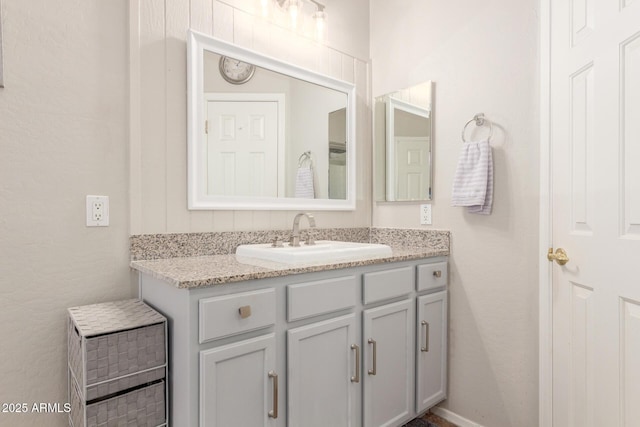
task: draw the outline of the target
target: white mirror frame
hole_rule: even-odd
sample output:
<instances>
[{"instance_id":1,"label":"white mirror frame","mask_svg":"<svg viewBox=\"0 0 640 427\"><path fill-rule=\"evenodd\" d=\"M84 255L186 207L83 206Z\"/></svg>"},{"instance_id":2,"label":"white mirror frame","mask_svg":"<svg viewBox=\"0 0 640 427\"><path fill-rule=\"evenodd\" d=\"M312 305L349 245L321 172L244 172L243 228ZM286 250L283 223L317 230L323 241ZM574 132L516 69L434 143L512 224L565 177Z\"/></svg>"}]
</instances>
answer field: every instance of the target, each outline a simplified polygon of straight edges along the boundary
<instances>
[{"instance_id":1,"label":"white mirror frame","mask_svg":"<svg viewBox=\"0 0 640 427\"><path fill-rule=\"evenodd\" d=\"M189 29L188 34L187 68L188 84L188 208L192 210L354 210L356 202L356 190L355 179L356 175L355 88L353 84L320 74L235 45ZM345 93L347 97L347 199L318 199L230 196L216 196L206 194L204 177L206 157L203 152L205 147L204 134L204 51L231 57L279 73Z\"/></svg>"}]
</instances>

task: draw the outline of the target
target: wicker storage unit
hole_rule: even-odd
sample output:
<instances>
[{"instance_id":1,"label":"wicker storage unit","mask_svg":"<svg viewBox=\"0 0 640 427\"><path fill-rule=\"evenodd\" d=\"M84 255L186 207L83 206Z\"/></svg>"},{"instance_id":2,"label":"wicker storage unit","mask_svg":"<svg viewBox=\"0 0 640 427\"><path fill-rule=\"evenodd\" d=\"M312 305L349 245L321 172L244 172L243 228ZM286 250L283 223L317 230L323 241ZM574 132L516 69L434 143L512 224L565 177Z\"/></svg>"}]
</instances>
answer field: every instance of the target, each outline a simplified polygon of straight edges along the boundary
<instances>
[{"instance_id":1,"label":"wicker storage unit","mask_svg":"<svg viewBox=\"0 0 640 427\"><path fill-rule=\"evenodd\" d=\"M103 426L163 426L167 424L167 391L166 387L167 369L167 319L138 299L128 300L70 308L68 326L69 399L71 403L70 425L74 427Z\"/></svg>"}]
</instances>

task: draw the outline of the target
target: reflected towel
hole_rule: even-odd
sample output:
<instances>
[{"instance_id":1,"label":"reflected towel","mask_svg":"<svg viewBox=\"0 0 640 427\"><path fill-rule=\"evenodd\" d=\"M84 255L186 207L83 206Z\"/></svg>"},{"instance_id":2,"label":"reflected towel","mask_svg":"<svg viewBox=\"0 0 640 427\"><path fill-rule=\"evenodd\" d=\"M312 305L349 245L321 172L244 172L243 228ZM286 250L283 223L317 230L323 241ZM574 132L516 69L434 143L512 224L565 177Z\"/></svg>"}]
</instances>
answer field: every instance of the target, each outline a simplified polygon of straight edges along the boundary
<instances>
[{"instance_id":1,"label":"reflected towel","mask_svg":"<svg viewBox=\"0 0 640 427\"><path fill-rule=\"evenodd\" d=\"M313 169L310 167L299 167L297 171L296 181L295 196L297 198L315 198L314 186L313 179Z\"/></svg>"},{"instance_id":2,"label":"reflected towel","mask_svg":"<svg viewBox=\"0 0 640 427\"><path fill-rule=\"evenodd\" d=\"M463 206L468 207L468 212L479 214L489 215L492 209L493 189L493 164L491 147L488 141L482 141L478 142L469 142L463 144L454 178L452 197L452 206Z\"/></svg>"}]
</instances>

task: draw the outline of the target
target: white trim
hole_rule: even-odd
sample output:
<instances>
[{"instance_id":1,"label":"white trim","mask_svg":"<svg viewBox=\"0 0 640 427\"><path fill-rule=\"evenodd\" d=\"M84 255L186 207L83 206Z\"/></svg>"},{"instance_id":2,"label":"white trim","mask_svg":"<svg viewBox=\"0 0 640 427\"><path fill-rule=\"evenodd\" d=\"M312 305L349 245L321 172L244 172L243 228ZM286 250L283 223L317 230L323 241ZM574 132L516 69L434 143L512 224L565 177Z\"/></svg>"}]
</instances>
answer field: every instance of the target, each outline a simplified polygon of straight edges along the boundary
<instances>
[{"instance_id":1,"label":"white trim","mask_svg":"<svg viewBox=\"0 0 640 427\"><path fill-rule=\"evenodd\" d=\"M436 406L430 409L432 413L460 427L484 427L480 424L476 423L457 414L447 409Z\"/></svg>"},{"instance_id":2,"label":"white trim","mask_svg":"<svg viewBox=\"0 0 640 427\"><path fill-rule=\"evenodd\" d=\"M2 32L2 0L0 0L0 88L4 88L3 71L3 53Z\"/></svg>"},{"instance_id":3,"label":"white trim","mask_svg":"<svg viewBox=\"0 0 640 427\"><path fill-rule=\"evenodd\" d=\"M198 32L189 29L187 49L188 143L188 209L193 210L355 210L356 204L356 123L356 96L354 84L314 72ZM202 107L204 89L203 64L205 50L245 61L267 69L344 93L347 97L347 198L343 200L327 199L275 198L270 197L260 198L220 197L204 200L199 195L204 194L198 187L203 185L198 180L198 148L202 137L199 131L204 120Z\"/></svg>"},{"instance_id":4,"label":"white trim","mask_svg":"<svg viewBox=\"0 0 640 427\"><path fill-rule=\"evenodd\" d=\"M540 0L540 56L539 60L540 88L540 152L539 225L539 373L538 385L539 427L551 427L553 423L553 374L552 353L553 331L552 304L552 280L550 264L545 257L547 250L553 245L552 234L552 193L551 189L552 179L551 124L551 14L551 0Z\"/></svg>"},{"instance_id":5,"label":"white trim","mask_svg":"<svg viewBox=\"0 0 640 427\"><path fill-rule=\"evenodd\" d=\"M142 190L142 155L141 122L141 61L140 54L141 50L140 35L140 0L134 0L129 3L129 159L129 235L140 234L143 230L141 196Z\"/></svg>"}]
</instances>

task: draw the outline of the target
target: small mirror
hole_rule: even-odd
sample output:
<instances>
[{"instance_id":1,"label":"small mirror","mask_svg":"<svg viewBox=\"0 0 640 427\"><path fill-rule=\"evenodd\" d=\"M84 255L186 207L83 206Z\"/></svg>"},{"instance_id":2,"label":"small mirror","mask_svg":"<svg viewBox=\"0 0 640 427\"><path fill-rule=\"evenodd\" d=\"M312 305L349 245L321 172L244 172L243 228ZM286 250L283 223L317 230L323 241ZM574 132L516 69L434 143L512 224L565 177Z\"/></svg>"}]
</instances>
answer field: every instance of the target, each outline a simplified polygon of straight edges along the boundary
<instances>
[{"instance_id":1,"label":"small mirror","mask_svg":"<svg viewBox=\"0 0 640 427\"><path fill-rule=\"evenodd\" d=\"M375 184L377 201L426 201L432 199L432 81L427 82L402 90L380 96L375 99L374 144L376 167L376 175Z\"/></svg>"},{"instance_id":2,"label":"small mirror","mask_svg":"<svg viewBox=\"0 0 640 427\"><path fill-rule=\"evenodd\" d=\"M188 180L190 209L212 209L351 210L355 208L355 90L352 84L321 75L190 30L188 63L189 69L189 160Z\"/></svg>"}]
</instances>

